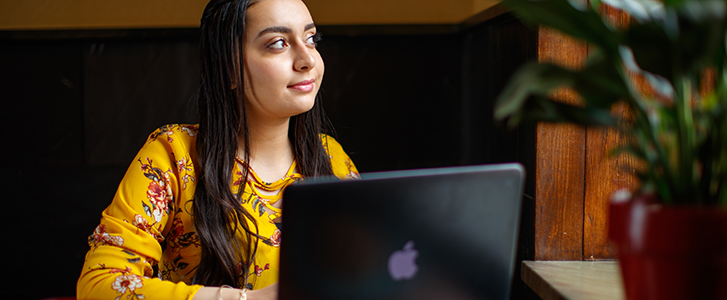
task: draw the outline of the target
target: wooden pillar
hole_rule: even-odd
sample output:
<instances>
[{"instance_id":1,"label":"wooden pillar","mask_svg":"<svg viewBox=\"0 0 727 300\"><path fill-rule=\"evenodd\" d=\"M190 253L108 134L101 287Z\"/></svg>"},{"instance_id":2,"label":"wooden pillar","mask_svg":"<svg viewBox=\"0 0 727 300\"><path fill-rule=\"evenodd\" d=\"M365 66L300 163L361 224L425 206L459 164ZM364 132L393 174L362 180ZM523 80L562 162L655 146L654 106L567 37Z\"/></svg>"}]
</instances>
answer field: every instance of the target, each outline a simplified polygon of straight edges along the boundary
<instances>
[{"instance_id":1,"label":"wooden pillar","mask_svg":"<svg viewBox=\"0 0 727 300\"><path fill-rule=\"evenodd\" d=\"M535 242L535 250L534 255L536 260L582 260L584 199L585 189L585 129L579 126L562 124L538 123L536 131ZM552 29L540 27L538 31L538 61L549 62L568 68L578 68L582 66L587 54L587 46ZM578 103L577 96L570 90L560 90L552 96L556 100L572 104Z\"/></svg>"},{"instance_id":2,"label":"wooden pillar","mask_svg":"<svg viewBox=\"0 0 727 300\"><path fill-rule=\"evenodd\" d=\"M539 260L595 260L616 258L616 254L608 239L608 211L609 195L618 188L633 188L636 184L630 173L636 163L627 156L615 158L609 156L609 150L619 144L624 142L614 130L594 128L585 128L573 125L538 123L536 131L536 162L534 259ZM563 35L555 30L541 27L538 31L538 60L574 69L582 67L588 54L588 45ZM630 18L622 12L614 9L606 8L601 12L614 26L628 26ZM571 91L566 89L555 92L552 97L556 100L571 104L579 104L578 96ZM624 115L628 113L623 107L616 107L613 114Z\"/></svg>"}]
</instances>

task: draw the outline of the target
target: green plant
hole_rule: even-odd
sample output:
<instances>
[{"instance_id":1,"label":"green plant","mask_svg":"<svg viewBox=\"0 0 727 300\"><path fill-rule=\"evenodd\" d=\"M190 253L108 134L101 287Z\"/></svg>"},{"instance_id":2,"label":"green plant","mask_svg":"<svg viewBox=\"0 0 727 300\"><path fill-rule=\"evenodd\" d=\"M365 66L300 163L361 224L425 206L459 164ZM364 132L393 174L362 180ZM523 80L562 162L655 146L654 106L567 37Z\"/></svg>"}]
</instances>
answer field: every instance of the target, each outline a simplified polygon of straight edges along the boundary
<instances>
[{"instance_id":1,"label":"green plant","mask_svg":"<svg viewBox=\"0 0 727 300\"><path fill-rule=\"evenodd\" d=\"M644 166L637 174L642 183L639 192L655 194L659 202L670 205L698 205L727 207L727 80L726 57L727 0L665 0L661 2L646 0L591 0L587 5L565 0L504 0L503 4L526 23L553 28L589 44L589 55L583 68L573 71L552 64L532 62L521 67L510 80L497 100L494 117L512 128L525 121L567 122L589 126L603 126L617 129L628 142L612 151L614 155L627 153L642 161ZM610 25L599 12L599 8L607 3L628 13L635 20L626 28L618 29ZM577 105L563 104L549 97L554 89L568 87L577 93L582 101ZM644 77L654 92L651 96L639 91L633 80L634 75ZM627 104L628 118L620 118L612 115L612 108L619 103ZM700 93L700 86L709 86Z\"/></svg>"}]
</instances>

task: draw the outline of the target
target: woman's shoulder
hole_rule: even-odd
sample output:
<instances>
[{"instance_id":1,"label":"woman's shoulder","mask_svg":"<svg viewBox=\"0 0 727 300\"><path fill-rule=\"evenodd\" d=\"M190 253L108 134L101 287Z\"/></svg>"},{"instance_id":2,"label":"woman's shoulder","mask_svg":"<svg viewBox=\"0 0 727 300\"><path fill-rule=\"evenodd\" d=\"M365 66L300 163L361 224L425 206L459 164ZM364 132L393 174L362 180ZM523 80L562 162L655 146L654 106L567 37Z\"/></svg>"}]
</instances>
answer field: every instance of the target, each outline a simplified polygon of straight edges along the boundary
<instances>
[{"instance_id":1,"label":"woman's shoulder","mask_svg":"<svg viewBox=\"0 0 727 300\"><path fill-rule=\"evenodd\" d=\"M320 134L321 142L329 156L333 159L340 158L348 158L348 156L344 150L341 144L333 137L329 135L325 134Z\"/></svg>"},{"instance_id":2,"label":"woman's shoulder","mask_svg":"<svg viewBox=\"0 0 727 300\"><path fill-rule=\"evenodd\" d=\"M334 173L338 177L344 179L360 179L358 171L351 159L337 140L329 135L320 134L321 141L329 156Z\"/></svg>"},{"instance_id":3,"label":"woman's shoulder","mask_svg":"<svg viewBox=\"0 0 727 300\"><path fill-rule=\"evenodd\" d=\"M326 150L330 153L332 151L342 150L342 146L340 144L336 139L331 136L327 134L322 133L318 136L320 136L321 142Z\"/></svg>"},{"instance_id":4,"label":"woman's shoulder","mask_svg":"<svg viewBox=\"0 0 727 300\"><path fill-rule=\"evenodd\" d=\"M191 142L192 146L196 141L199 126L196 124L168 124L160 127L153 131L149 136L146 143L153 143L159 141L171 144L180 143L189 145Z\"/></svg>"},{"instance_id":5,"label":"woman's shoulder","mask_svg":"<svg viewBox=\"0 0 727 300\"><path fill-rule=\"evenodd\" d=\"M144 145L137 155L137 159L141 159L145 161L148 159L154 159L159 163L168 160L172 163L176 163L180 160L188 160L191 162L196 159L196 142L198 131L198 125L190 124L167 124L156 129L149 135Z\"/></svg>"}]
</instances>

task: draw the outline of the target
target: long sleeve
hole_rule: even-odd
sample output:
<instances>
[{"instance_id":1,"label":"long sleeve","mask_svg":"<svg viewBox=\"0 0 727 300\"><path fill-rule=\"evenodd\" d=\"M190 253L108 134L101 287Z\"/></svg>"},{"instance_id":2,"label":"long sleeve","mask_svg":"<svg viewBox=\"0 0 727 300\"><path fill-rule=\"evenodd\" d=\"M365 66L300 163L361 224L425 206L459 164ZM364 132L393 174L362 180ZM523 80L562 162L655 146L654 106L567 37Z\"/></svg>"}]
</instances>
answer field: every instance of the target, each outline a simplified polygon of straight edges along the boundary
<instances>
[{"instance_id":1,"label":"long sleeve","mask_svg":"<svg viewBox=\"0 0 727 300\"><path fill-rule=\"evenodd\" d=\"M77 295L79 299L190 299L201 286L188 284L183 281L177 283L152 277L153 269L162 259L163 248L174 242L175 246L186 231L177 226L181 218L175 216L184 212L183 205L193 194L194 169L188 147L192 143L196 128L175 125L164 127L154 132L133 161L123 179L111 204L104 210L100 223L89 238L90 248L77 287ZM185 239L192 244L186 246L195 247L194 240Z\"/></svg>"}]
</instances>

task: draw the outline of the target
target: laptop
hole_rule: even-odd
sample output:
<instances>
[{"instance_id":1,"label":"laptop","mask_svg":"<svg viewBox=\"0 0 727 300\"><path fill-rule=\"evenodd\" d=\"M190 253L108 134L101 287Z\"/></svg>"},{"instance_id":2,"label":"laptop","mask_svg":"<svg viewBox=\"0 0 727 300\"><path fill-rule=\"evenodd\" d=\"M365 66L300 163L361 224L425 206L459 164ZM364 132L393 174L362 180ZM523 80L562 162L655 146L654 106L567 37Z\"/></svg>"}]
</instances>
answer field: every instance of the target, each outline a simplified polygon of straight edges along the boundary
<instances>
[{"instance_id":1,"label":"laptop","mask_svg":"<svg viewBox=\"0 0 727 300\"><path fill-rule=\"evenodd\" d=\"M301 299L508 299L515 266L524 178L524 169L519 163L500 164L370 173L362 174L362 180L316 180L289 186L284 192L279 289L280 300Z\"/></svg>"}]
</instances>

